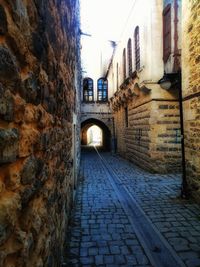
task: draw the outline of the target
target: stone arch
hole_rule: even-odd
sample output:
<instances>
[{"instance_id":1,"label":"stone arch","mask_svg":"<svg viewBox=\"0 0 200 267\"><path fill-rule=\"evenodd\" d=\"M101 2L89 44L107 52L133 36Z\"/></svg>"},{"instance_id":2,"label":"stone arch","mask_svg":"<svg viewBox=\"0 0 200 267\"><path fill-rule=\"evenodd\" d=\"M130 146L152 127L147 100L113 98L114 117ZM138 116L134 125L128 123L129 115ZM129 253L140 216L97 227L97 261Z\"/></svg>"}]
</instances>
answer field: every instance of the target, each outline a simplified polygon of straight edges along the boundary
<instances>
[{"instance_id":1,"label":"stone arch","mask_svg":"<svg viewBox=\"0 0 200 267\"><path fill-rule=\"evenodd\" d=\"M87 145L87 131L91 126L96 125L101 128L103 135L103 139L102 141L103 145L103 149L108 151L109 150L111 149L111 134L110 130L107 125L103 122L97 119L91 118L86 120L81 123L81 144L83 145Z\"/></svg>"}]
</instances>

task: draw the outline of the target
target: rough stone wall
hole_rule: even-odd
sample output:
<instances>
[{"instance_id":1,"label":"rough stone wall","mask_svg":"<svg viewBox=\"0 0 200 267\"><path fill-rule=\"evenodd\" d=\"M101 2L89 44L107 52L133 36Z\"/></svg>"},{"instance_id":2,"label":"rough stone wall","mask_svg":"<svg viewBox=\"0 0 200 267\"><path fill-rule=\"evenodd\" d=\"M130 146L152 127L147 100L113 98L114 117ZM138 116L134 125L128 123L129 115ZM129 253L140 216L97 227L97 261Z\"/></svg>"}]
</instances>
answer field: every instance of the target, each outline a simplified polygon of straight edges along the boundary
<instances>
[{"instance_id":1,"label":"rough stone wall","mask_svg":"<svg viewBox=\"0 0 200 267\"><path fill-rule=\"evenodd\" d=\"M77 80L79 67L79 33L79 5L78 0L61 0L57 1L49 0L0 0L0 266L7 267L25 267L60 266L64 234L68 219L72 197L73 176L72 171L72 135L73 115L76 111L75 100L77 96L76 92L78 84ZM80 142L77 137L76 142Z\"/></svg>"},{"instance_id":2,"label":"rough stone wall","mask_svg":"<svg viewBox=\"0 0 200 267\"><path fill-rule=\"evenodd\" d=\"M199 36L200 21L199 17L200 11L200 2L195 0L190 0L186 1L183 1L183 15L184 13L182 29L183 27L183 44L182 61L183 93L184 124L185 147L186 165L186 174L189 188L188 188L192 196L200 203L200 34Z\"/></svg>"}]
</instances>

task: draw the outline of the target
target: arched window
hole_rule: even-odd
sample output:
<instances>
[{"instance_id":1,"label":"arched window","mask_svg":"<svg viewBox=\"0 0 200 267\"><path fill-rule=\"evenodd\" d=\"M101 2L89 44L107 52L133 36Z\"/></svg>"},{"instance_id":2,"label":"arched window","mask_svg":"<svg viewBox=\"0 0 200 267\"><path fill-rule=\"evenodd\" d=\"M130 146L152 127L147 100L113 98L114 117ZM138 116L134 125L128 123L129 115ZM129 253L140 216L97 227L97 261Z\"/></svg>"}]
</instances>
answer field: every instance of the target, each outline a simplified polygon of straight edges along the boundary
<instances>
[{"instance_id":1,"label":"arched window","mask_svg":"<svg viewBox=\"0 0 200 267\"><path fill-rule=\"evenodd\" d=\"M118 90L119 84L119 66L117 62L116 71L116 90Z\"/></svg>"},{"instance_id":2,"label":"arched window","mask_svg":"<svg viewBox=\"0 0 200 267\"><path fill-rule=\"evenodd\" d=\"M107 79L101 78L99 80L98 78L97 85L97 100L101 102L106 102L108 99L108 83Z\"/></svg>"},{"instance_id":3,"label":"arched window","mask_svg":"<svg viewBox=\"0 0 200 267\"><path fill-rule=\"evenodd\" d=\"M126 50L124 47L123 54L123 78L125 81L126 77Z\"/></svg>"},{"instance_id":4,"label":"arched window","mask_svg":"<svg viewBox=\"0 0 200 267\"><path fill-rule=\"evenodd\" d=\"M85 78L83 81L83 101L88 102L90 102L94 100L93 89L93 80L90 78Z\"/></svg>"},{"instance_id":5,"label":"arched window","mask_svg":"<svg viewBox=\"0 0 200 267\"><path fill-rule=\"evenodd\" d=\"M127 51L128 63L128 73L130 77L132 73L132 42L130 38L128 41L127 47Z\"/></svg>"},{"instance_id":6,"label":"arched window","mask_svg":"<svg viewBox=\"0 0 200 267\"><path fill-rule=\"evenodd\" d=\"M168 4L164 10L163 13L163 56L164 62L168 62L167 61L171 53L171 4Z\"/></svg>"},{"instance_id":7,"label":"arched window","mask_svg":"<svg viewBox=\"0 0 200 267\"><path fill-rule=\"evenodd\" d=\"M140 68L140 47L139 32L139 28L138 25L135 29L134 37L135 39L135 64L136 70L139 70Z\"/></svg>"}]
</instances>

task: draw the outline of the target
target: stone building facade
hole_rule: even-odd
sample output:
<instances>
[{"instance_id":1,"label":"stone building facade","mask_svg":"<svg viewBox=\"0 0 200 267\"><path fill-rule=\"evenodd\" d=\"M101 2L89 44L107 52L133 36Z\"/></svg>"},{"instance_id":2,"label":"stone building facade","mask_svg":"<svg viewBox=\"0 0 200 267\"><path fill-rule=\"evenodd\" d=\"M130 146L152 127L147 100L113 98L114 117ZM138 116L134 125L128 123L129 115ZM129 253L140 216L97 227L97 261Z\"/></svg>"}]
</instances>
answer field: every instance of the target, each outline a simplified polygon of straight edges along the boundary
<instances>
[{"instance_id":1,"label":"stone building facade","mask_svg":"<svg viewBox=\"0 0 200 267\"><path fill-rule=\"evenodd\" d=\"M79 0L60 1L46 0L42 1L34 0L27 1L21 0L11 1L0 0L0 266L8 267L15 266L26 267L60 266L66 227L68 222L77 172L79 167L79 120L78 113L80 113L79 106L80 57L79 52ZM76 159L73 163L73 157Z\"/></svg>"},{"instance_id":2,"label":"stone building facade","mask_svg":"<svg viewBox=\"0 0 200 267\"><path fill-rule=\"evenodd\" d=\"M200 203L200 38L199 34L200 22L199 16L200 12L200 2L193 0L183 0L183 9L182 11L184 15L182 25L182 37L184 41L183 43L182 62L182 76L183 102L184 116L185 146L186 168L186 174L189 193Z\"/></svg>"},{"instance_id":3,"label":"stone building facade","mask_svg":"<svg viewBox=\"0 0 200 267\"><path fill-rule=\"evenodd\" d=\"M87 145L88 142L87 137L87 131L91 126L96 125L102 130L103 134L103 147L107 150L113 149L113 119L111 110L109 104L109 99L112 95L111 87L108 81L106 76L110 60L113 50L112 44L108 41L102 43L94 38L86 37L82 36L82 67L84 71L83 76L81 94L81 141L82 145Z\"/></svg>"},{"instance_id":4,"label":"stone building facade","mask_svg":"<svg viewBox=\"0 0 200 267\"><path fill-rule=\"evenodd\" d=\"M163 76L165 71L169 73L173 72L175 48L174 36L177 29L180 25L180 4L178 7L179 24L175 26L173 23L175 16L175 1L136 0L131 13L126 28L116 49L108 75L108 81L114 92L110 102L114 115L114 121L116 130L117 146L118 153L142 167L153 172L178 172L181 168L180 120L179 119L179 113L178 90L175 86L169 90L162 89L158 82ZM165 35L166 46L164 51L163 43L164 43L163 29L165 9L167 7L170 14L167 19L171 30L170 35ZM179 49L179 41L176 42L176 48ZM138 15L142 11L143 16ZM163 55L166 51L167 55ZM165 32L168 33L168 28Z\"/></svg>"}]
</instances>

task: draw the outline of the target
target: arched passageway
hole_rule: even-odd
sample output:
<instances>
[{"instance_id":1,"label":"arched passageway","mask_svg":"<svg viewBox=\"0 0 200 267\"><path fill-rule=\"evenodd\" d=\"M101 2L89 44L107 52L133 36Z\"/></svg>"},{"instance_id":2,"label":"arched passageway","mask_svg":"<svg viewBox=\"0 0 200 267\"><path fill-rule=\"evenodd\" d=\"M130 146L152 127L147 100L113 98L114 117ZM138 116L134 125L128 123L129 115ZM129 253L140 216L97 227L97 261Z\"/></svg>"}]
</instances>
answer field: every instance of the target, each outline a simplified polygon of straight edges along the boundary
<instances>
[{"instance_id":1,"label":"arched passageway","mask_svg":"<svg viewBox=\"0 0 200 267\"><path fill-rule=\"evenodd\" d=\"M102 133L102 129L98 126L94 125L89 128L88 127L87 134L87 145L92 146L102 146L103 137Z\"/></svg>"},{"instance_id":2,"label":"arched passageway","mask_svg":"<svg viewBox=\"0 0 200 267\"><path fill-rule=\"evenodd\" d=\"M111 146L111 134L109 128L101 121L97 119L88 119L81 123L81 144L84 145L96 145L101 145L104 150L110 150ZM101 134L100 133L95 136L95 139L94 137L91 131L93 126L99 127L95 129L97 129L100 128ZM100 142L99 143L99 144L96 143Z\"/></svg>"}]
</instances>

